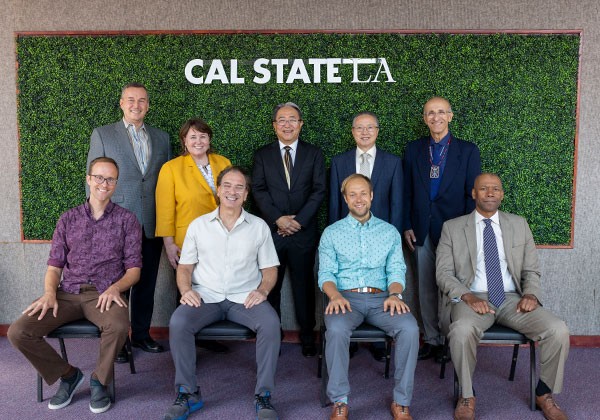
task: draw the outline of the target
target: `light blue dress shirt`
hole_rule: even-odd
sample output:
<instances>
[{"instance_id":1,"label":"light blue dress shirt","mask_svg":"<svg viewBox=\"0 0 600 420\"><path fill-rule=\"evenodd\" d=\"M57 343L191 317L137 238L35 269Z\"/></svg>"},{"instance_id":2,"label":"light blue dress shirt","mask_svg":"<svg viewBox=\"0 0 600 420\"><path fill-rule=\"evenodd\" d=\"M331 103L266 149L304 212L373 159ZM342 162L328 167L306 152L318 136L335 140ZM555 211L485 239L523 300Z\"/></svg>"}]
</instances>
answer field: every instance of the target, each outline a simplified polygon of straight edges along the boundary
<instances>
[{"instance_id":1,"label":"light blue dress shirt","mask_svg":"<svg viewBox=\"0 0 600 420\"><path fill-rule=\"evenodd\" d=\"M391 283L395 282L405 286L405 279L406 267L403 256L401 238L397 229L392 225L373 216L363 225L350 214L344 218L326 228L321 237L319 248L319 264L318 283L321 290L324 283L330 281L336 284L338 291L363 287L371 287L386 290Z\"/></svg>"}]
</instances>

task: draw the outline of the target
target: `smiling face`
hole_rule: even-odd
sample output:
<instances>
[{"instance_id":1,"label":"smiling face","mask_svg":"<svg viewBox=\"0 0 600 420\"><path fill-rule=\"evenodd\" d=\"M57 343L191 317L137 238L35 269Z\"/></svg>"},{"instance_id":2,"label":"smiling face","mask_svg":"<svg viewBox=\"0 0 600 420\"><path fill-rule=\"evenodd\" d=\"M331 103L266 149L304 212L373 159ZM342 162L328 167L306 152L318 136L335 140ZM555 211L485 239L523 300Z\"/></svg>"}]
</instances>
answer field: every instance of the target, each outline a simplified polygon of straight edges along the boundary
<instances>
[{"instance_id":1,"label":"smiling face","mask_svg":"<svg viewBox=\"0 0 600 420\"><path fill-rule=\"evenodd\" d=\"M434 97L425 104L423 111L423 115L424 121L429 128L431 135L435 141L440 141L449 131L448 124L452 121L453 115L449 102L443 98Z\"/></svg>"},{"instance_id":2,"label":"smiling face","mask_svg":"<svg viewBox=\"0 0 600 420\"><path fill-rule=\"evenodd\" d=\"M344 190L344 198L348 206L350 215L362 223L366 222L370 217L370 210L373 193L369 184L365 179L360 176L354 176L345 183Z\"/></svg>"},{"instance_id":3,"label":"smiling face","mask_svg":"<svg viewBox=\"0 0 600 420\"><path fill-rule=\"evenodd\" d=\"M496 213L504 197L504 193L501 181L499 177L493 174L481 174L476 178L472 192L472 196L475 201L477 211L484 217L489 218Z\"/></svg>"},{"instance_id":4,"label":"smiling face","mask_svg":"<svg viewBox=\"0 0 600 420\"><path fill-rule=\"evenodd\" d=\"M206 157L207 152L210 147L210 136L208 133L204 133L197 130L193 127L190 127L184 139L185 148L190 155L196 160Z\"/></svg>"},{"instance_id":5,"label":"smiling face","mask_svg":"<svg viewBox=\"0 0 600 420\"><path fill-rule=\"evenodd\" d=\"M120 105L125 119L128 123L133 124L138 128L142 125L146 114L149 108L149 103L147 91L143 88L137 87L129 87L123 91L120 101Z\"/></svg>"},{"instance_id":6,"label":"smiling face","mask_svg":"<svg viewBox=\"0 0 600 420\"><path fill-rule=\"evenodd\" d=\"M232 171L228 172L223 176L219 185L217 188L217 194L221 208L230 209L236 209L241 210L242 206L247 198L248 194L246 179L243 174L233 169Z\"/></svg>"},{"instance_id":7,"label":"smiling face","mask_svg":"<svg viewBox=\"0 0 600 420\"><path fill-rule=\"evenodd\" d=\"M273 123L273 127L278 138L284 145L289 145L298 139L303 123L297 110L290 106L284 106L278 110Z\"/></svg>"},{"instance_id":8,"label":"smiling face","mask_svg":"<svg viewBox=\"0 0 600 420\"><path fill-rule=\"evenodd\" d=\"M102 203L108 201L112 196L117 185L109 185L106 179L117 179L119 174L117 169L114 164L107 162L97 162L92 167L86 178L87 183L90 189L90 200ZM100 185L95 178L99 176L105 179L103 181Z\"/></svg>"},{"instance_id":9,"label":"smiling face","mask_svg":"<svg viewBox=\"0 0 600 420\"><path fill-rule=\"evenodd\" d=\"M373 116L364 114L366 115L359 115L353 120L352 133L358 148L363 152L366 152L375 145L379 130L377 121Z\"/></svg>"}]
</instances>

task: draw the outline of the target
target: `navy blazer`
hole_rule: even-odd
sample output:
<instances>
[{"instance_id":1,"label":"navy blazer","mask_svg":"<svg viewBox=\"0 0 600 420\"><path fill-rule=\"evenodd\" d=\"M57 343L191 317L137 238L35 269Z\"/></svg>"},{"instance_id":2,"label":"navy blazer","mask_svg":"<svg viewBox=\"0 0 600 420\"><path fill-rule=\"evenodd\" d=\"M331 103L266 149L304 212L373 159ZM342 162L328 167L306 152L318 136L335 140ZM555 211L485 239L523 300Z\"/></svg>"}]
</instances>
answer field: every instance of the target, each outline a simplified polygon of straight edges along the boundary
<instances>
[{"instance_id":1,"label":"navy blazer","mask_svg":"<svg viewBox=\"0 0 600 420\"><path fill-rule=\"evenodd\" d=\"M324 159L321 149L303 141L298 141L295 159L291 177L291 185L289 189L286 180L283 161L278 140L262 147L255 152L252 179L252 194L261 216L267 223L275 236L277 231L276 220L283 215L295 215L302 228L298 233L288 237L302 246L313 246L316 242L318 233L317 228L317 214L326 193L326 180Z\"/></svg>"},{"instance_id":2,"label":"navy blazer","mask_svg":"<svg viewBox=\"0 0 600 420\"><path fill-rule=\"evenodd\" d=\"M403 175L401 159L397 156L377 148L371 179L373 186L373 199L371 205L371 211L373 215L395 226L401 233ZM342 182L350 175L356 173L356 148L333 157L331 162L329 204L328 223L331 224L345 217L348 213L348 208L340 190Z\"/></svg>"},{"instance_id":3,"label":"navy blazer","mask_svg":"<svg viewBox=\"0 0 600 420\"><path fill-rule=\"evenodd\" d=\"M472 191L475 179L481 172L480 152L475 144L452 137L438 194L434 201L430 200L430 168L429 145L430 137L428 136L407 144L404 157L404 178L403 231L412 229L416 237L416 246L422 246L428 234L435 246L439 241L443 223L448 220L467 214L474 210L475 204L472 198Z\"/></svg>"}]
</instances>

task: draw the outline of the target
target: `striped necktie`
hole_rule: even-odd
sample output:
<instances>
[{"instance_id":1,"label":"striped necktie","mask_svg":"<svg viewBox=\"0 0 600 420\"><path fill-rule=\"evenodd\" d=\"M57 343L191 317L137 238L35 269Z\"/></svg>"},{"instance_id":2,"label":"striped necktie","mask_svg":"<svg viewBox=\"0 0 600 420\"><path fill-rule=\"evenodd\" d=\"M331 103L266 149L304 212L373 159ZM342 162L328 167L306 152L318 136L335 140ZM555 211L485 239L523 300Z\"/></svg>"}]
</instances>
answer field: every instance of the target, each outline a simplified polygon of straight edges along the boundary
<instances>
[{"instance_id":1,"label":"striped necktie","mask_svg":"<svg viewBox=\"0 0 600 420\"><path fill-rule=\"evenodd\" d=\"M502 276L495 234L492 225L492 219L483 219L485 225L483 232L483 241L485 268L487 280L488 292L488 299L494 306L499 307L504 302L505 298L504 286Z\"/></svg>"},{"instance_id":2,"label":"striped necktie","mask_svg":"<svg viewBox=\"0 0 600 420\"><path fill-rule=\"evenodd\" d=\"M128 127L132 142L134 153L142 174L145 174L147 167L147 162L148 148L147 143L141 134L137 133L133 124L130 124Z\"/></svg>"},{"instance_id":3,"label":"striped necktie","mask_svg":"<svg viewBox=\"0 0 600 420\"><path fill-rule=\"evenodd\" d=\"M284 161L285 172L288 188L291 188L291 176L293 168L293 163L290 151L292 147L288 146L285 146Z\"/></svg>"}]
</instances>

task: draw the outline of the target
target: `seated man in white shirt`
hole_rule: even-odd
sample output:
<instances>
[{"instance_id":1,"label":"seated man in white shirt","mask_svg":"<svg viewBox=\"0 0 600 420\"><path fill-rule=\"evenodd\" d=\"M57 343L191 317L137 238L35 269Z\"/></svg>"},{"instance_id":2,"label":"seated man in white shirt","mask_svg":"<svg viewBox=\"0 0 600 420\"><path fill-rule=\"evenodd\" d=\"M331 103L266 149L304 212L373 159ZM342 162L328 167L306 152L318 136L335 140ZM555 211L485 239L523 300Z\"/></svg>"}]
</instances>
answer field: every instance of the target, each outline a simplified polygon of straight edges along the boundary
<instances>
[{"instance_id":1,"label":"seated man in white shirt","mask_svg":"<svg viewBox=\"0 0 600 420\"><path fill-rule=\"evenodd\" d=\"M170 346L176 370L175 385L178 397L165 415L165 419L186 419L189 414L202 408L203 404L196 376L196 357L195 334L204 327L219 320L227 319L245 326L256 332L256 349L257 381L255 389L255 404L258 419L277 419L277 414L270 402L280 345L279 317L266 299L276 281L279 262L269 228L263 220L246 212L242 207L248 196L250 181L248 176L240 167L232 166L222 171L217 180L217 192L219 208L194 220L189 226L185 237L177 271L177 285L181 295L181 304L172 315L170 322Z\"/></svg>"}]
</instances>

